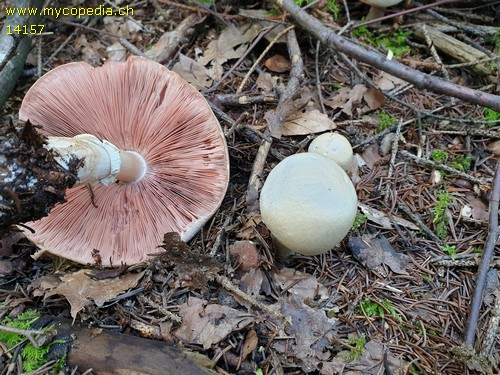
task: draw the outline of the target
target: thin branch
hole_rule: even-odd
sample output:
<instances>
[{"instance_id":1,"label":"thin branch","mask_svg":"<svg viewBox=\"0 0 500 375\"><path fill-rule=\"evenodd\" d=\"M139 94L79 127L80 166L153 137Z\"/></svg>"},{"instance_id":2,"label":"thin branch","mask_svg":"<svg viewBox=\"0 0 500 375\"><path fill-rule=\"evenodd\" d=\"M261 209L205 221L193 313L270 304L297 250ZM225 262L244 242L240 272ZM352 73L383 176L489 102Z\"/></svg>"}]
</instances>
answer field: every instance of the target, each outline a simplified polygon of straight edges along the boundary
<instances>
[{"instance_id":1,"label":"thin branch","mask_svg":"<svg viewBox=\"0 0 500 375\"><path fill-rule=\"evenodd\" d=\"M498 217L500 197L500 161L497 161L497 165L492 190L489 207L489 232L484 249L484 253L480 268L478 272L476 286L474 291L468 323L466 331L465 345L473 347L474 343L475 334L479 317L486 282L487 274L490 268L495 246L498 241L500 231L499 228Z\"/></svg>"},{"instance_id":2,"label":"thin branch","mask_svg":"<svg viewBox=\"0 0 500 375\"><path fill-rule=\"evenodd\" d=\"M384 55L374 51L370 51L340 36L330 29L323 25L320 21L303 10L295 4L293 0L277 0L276 3L290 14L298 24L319 39L322 43L359 61L366 63L375 68L379 69L411 83L421 90L429 90L438 93L458 98L484 107L488 107L496 111L500 111L500 96L494 95L451 83L413 69L398 62L393 60L388 60Z\"/></svg>"},{"instance_id":3,"label":"thin branch","mask_svg":"<svg viewBox=\"0 0 500 375\"><path fill-rule=\"evenodd\" d=\"M31 36L20 33L12 32L15 27L21 27L25 26L30 30L30 25L38 23L39 17L38 10L35 16L27 16L16 13L8 16L0 33L0 109L3 107L7 99L14 88L23 70L27 56L31 48ZM41 9L44 0L19 0L15 6L19 8L34 8ZM9 34L9 27L11 31Z\"/></svg>"},{"instance_id":4,"label":"thin branch","mask_svg":"<svg viewBox=\"0 0 500 375\"><path fill-rule=\"evenodd\" d=\"M16 334L22 336L26 337L32 344L34 347L38 349L41 345L41 344L35 337L35 335L44 335L46 332L43 330L27 330L14 328L6 326L0 326L0 331L2 331ZM43 342L46 339L43 337L41 341Z\"/></svg>"},{"instance_id":5,"label":"thin branch","mask_svg":"<svg viewBox=\"0 0 500 375\"><path fill-rule=\"evenodd\" d=\"M289 81L280 98L279 102L275 111L266 115L266 119L268 126L264 133L265 140L260 146L253 165L247 189L246 200L247 208L249 212L257 210L258 192L262 185L261 180L262 173L272 142L271 136L279 139L281 136L283 125L286 119L291 115L292 107L290 103L301 84L304 76L303 69L303 61L295 32L292 28L287 34L288 51L292 64Z\"/></svg>"}]
</instances>

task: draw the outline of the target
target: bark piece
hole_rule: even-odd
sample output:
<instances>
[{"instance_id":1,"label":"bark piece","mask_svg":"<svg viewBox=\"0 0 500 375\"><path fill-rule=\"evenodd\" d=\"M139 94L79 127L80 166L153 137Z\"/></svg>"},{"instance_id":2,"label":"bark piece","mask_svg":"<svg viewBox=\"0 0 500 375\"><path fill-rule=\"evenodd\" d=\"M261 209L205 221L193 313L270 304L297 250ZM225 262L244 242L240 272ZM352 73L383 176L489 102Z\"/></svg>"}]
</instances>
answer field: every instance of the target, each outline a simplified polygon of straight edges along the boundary
<instances>
[{"instance_id":1,"label":"bark piece","mask_svg":"<svg viewBox=\"0 0 500 375\"><path fill-rule=\"evenodd\" d=\"M62 348L57 344L52 346L59 346L60 353L53 353L57 356L63 355L65 350L68 350L67 362L71 368L78 366L78 369L92 369L94 374L105 375L111 374L160 375L177 375L182 374L199 375L216 374L216 372L201 366L212 366L213 364L209 359L199 354L186 351L160 341L144 339L139 337L95 328L91 329L72 324L69 320L53 318L54 327L57 331L56 339L68 341Z\"/></svg>"}]
</instances>

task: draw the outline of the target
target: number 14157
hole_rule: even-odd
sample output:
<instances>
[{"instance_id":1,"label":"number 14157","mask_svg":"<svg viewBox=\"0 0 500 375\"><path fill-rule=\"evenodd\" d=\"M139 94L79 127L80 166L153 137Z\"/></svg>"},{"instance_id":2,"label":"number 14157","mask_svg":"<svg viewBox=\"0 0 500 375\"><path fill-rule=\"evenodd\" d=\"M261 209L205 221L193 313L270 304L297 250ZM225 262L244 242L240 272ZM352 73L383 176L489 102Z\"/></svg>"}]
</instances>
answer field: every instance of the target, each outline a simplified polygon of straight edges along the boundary
<instances>
[{"instance_id":1,"label":"number 14157","mask_svg":"<svg viewBox=\"0 0 500 375\"><path fill-rule=\"evenodd\" d=\"M40 34L43 32L45 25L41 24L37 25L21 25L15 26L7 25L7 33L8 35L17 34L29 35Z\"/></svg>"}]
</instances>

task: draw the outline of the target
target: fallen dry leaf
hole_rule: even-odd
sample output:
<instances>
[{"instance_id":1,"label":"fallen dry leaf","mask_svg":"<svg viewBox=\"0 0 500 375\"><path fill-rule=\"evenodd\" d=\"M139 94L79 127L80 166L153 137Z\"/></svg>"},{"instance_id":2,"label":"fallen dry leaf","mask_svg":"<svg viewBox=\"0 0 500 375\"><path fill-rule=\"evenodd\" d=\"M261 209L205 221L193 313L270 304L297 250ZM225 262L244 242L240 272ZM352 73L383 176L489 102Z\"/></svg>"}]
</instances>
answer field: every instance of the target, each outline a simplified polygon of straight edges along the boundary
<instances>
[{"instance_id":1,"label":"fallen dry leaf","mask_svg":"<svg viewBox=\"0 0 500 375\"><path fill-rule=\"evenodd\" d=\"M380 90L385 91L391 90L404 84L407 84L407 82L388 73L381 71L379 75L373 80L375 85L380 89Z\"/></svg>"},{"instance_id":2,"label":"fallen dry leaf","mask_svg":"<svg viewBox=\"0 0 500 375\"><path fill-rule=\"evenodd\" d=\"M314 309L306 305L297 296L291 295L287 298L282 298L280 312L288 318L290 323L285 328L286 334L292 338L292 340L275 340L272 345L274 349L281 353L287 353L287 359L298 361L294 364L299 366L307 373L318 370L318 365L322 362L327 360L331 356L332 342L335 335L334 329L336 323L336 319L328 318L323 310L319 309Z\"/></svg>"},{"instance_id":3,"label":"fallen dry leaf","mask_svg":"<svg viewBox=\"0 0 500 375\"><path fill-rule=\"evenodd\" d=\"M291 67L291 63L288 59L281 55L277 54L269 58L264 62L264 66L272 72L281 73L289 71Z\"/></svg>"},{"instance_id":4,"label":"fallen dry leaf","mask_svg":"<svg viewBox=\"0 0 500 375\"><path fill-rule=\"evenodd\" d=\"M381 107L385 104L385 98L383 93L381 90L367 89L363 96L364 99L370 109L373 110L377 109Z\"/></svg>"},{"instance_id":5,"label":"fallen dry leaf","mask_svg":"<svg viewBox=\"0 0 500 375\"><path fill-rule=\"evenodd\" d=\"M238 27L233 24L231 24L221 32L218 39L211 41L204 53L198 60L201 65L206 66L210 64L211 66L208 70L208 75L215 80L220 80L223 74L224 70L222 66L227 60L240 58L247 49L247 43L254 39L259 34L260 29L256 23L251 24L243 24Z\"/></svg>"},{"instance_id":6,"label":"fallen dry leaf","mask_svg":"<svg viewBox=\"0 0 500 375\"><path fill-rule=\"evenodd\" d=\"M182 325L173 333L176 337L186 343L202 345L204 349L208 349L214 344L218 343L234 331L239 331L250 324L255 320L255 316L248 313L244 313L229 307L213 304L207 305L207 301L194 297L190 297L188 301L179 307L179 314L182 318Z\"/></svg>"},{"instance_id":7,"label":"fallen dry leaf","mask_svg":"<svg viewBox=\"0 0 500 375\"><path fill-rule=\"evenodd\" d=\"M268 93L273 92L274 87L276 86L276 82L270 73L265 72L261 72L258 76L256 82L257 87L265 93Z\"/></svg>"},{"instance_id":8,"label":"fallen dry leaf","mask_svg":"<svg viewBox=\"0 0 500 375\"><path fill-rule=\"evenodd\" d=\"M240 281L239 284L240 289L249 295L255 297L261 294L260 293L262 286L265 277L263 272L259 269L253 268L243 276Z\"/></svg>"},{"instance_id":9,"label":"fallen dry leaf","mask_svg":"<svg viewBox=\"0 0 500 375\"><path fill-rule=\"evenodd\" d=\"M478 221L488 222L489 218L489 210L488 205L478 198L471 194L465 194L465 200L468 204L465 206L469 208L469 212L468 217ZM466 210L461 209L465 212Z\"/></svg>"},{"instance_id":10,"label":"fallen dry leaf","mask_svg":"<svg viewBox=\"0 0 500 375\"><path fill-rule=\"evenodd\" d=\"M0 277L5 277L13 273L14 269L14 268L11 261L7 260L0 260Z\"/></svg>"},{"instance_id":11,"label":"fallen dry leaf","mask_svg":"<svg viewBox=\"0 0 500 375\"><path fill-rule=\"evenodd\" d=\"M258 344L258 337L256 331L252 329L247 334L241 350L240 361L241 362L245 361L249 354L251 354L256 348Z\"/></svg>"},{"instance_id":12,"label":"fallen dry leaf","mask_svg":"<svg viewBox=\"0 0 500 375\"><path fill-rule=\"evenodd\" d=\"M367 342L361 356L357 359L351 360L349 356L350 352L348 351L342 351L337 354L335 358L348 364L348 370L342 373L345 375L355 375L368 373L375 374L390 373L396 375L400 375L407 374L409 365L386 349L383 343L372 340Z\"/></svg>"},{"instance_id":13,"label":"fallen dry leaf","mask_svg":"<svg viewBox=\"0 0 500 375\"><path fill-rule=\"evenodd\" d=\"M370 89L362 84L358 84L353 87L344 87L338 90L335 96L329 100L324 100L324 104L334 109L340 109L349 116L352 116L353 106L361 104L363 100L368 106L370 110L374 110L384 105L385 99L382 91Z\"/></svg>"},{"instance_id":14,"label":"fallen dry leaf","mask_svg":"<svg viewBox=\"0 0 500 375\"><path fill-rule=\"evenodd\" d=\"M52 289L47 290L45 294L45 298L55 295L62 295L67 299L71 306L71 315L74 319L78 313L86 306L93 302L99 307L103 306L105 302L112 300L120 294L131 288L136 287L139 281L144 274L144 271L139 273L130 273L118 278L98 280L94 280L91 276L94 271L89 269L83 269L73 273L67 274L61 277L59 285Z\"/></svg>"},{"instance_id":15,"label":"fallen dry leaf","mask_svg":"<svg viewBox=\"0 0 500 375\"><path fill-rule=\"evenodd\" d=\"M352 87L344 87L338 90L335 96L330 100L324 100L324 104L334 109L340 109L349 116L352 116L352 107L357 104L360 104L367 89L365 85L359 84Z\"/></svg>"},{"instance_id":16,"label":"fallen dry leaf","mask_svg":"<svg viewBox=\"0 0 500 375\"><path fill-rule=\"evenodd\" d=\"M383 264L387 265L392 271L398 274L408 274L406 268L410 262L409 256L396 252L389 242L385 237L373 237L369 235L364 235L361 237L351 237L348 241L348 246L351 250L354 257L368 269L373 269Z\"/></svg>"},{"instance_id":17,"label":"fallen dry leaf","mask_svg":"<svg viewBox=\"0 0 500 375\"><path fill-rule=\"evenodd\" d=\"M255 237L255 227L261 223L262 221L260 214L253 214L242 224L241 228L237 234L237 237L243 239L248 240Z\"/></svg>"},{"instance_id":18,"label":"fallen dry leaf","mask_svg":"<svg viewBox=\"0 0 500 375\"><path fill-rule=\"evenodd\" d=\"M75 41L75 46L81 49L81 51L83 58L82 60L94 66L99 65L105 56L106 47L98 40L95 40L89 43L85 35L86 34L81 34Z\"/></svg>"},{"instance_id":19,"label":"fallen dry leaf","mask_svg":"<svg viewBox=\"0 0 500 375\"><path fill-rule=\"evenodd\" d=\"M260 256L255 244L253 242L246 240L242 241L237 241L229 246L229 253L237 257L237 263L235 267L240 269L242 271L246 272L253 268L257 268L260 263Z\"/></svg>"},{"instance_id":20,"label":"fallen dry leaf","mask_svg":"<svg viewBox=\"0 0 500 375\"><path fill-rule=\"evenodd\" d=\"M380 161L383 157L379 154L379 149L378 145L374 144L372 144L365 149L361 155L361 157L364 161L369 169L373 169L376 163Z\"/></svg>"},{"instance_id":21,"label":"fallen dry leaf","mask_svg":"<svg viewBox=\"0 0 500 375\"><path fill-rule=\"evenodd\" d=\"M320 284L314 276L301 272L291 268L284 268L273 274L273 277L283 291L287 291L291 294L299 298L300 301L313 301L311 300L322 301L328 299L329 297L328 289L324 285Z\"/></svg>"},{"instance_id":22,"label":"fallen dry leaf","mask_svg":"<svg viewBox=\"0 0 500 375\"><path fill-rule=\"evenodd\" d=\"M305 135L318 133L327 131L337 128L334 122L328 118L328 116L315 109L310 111L298 111L287 118L283 126L283 130L282 134L286 136Z\"/></svg>"},{"instance_id":23,"label":"fallen dry leaf","mask_svg":"<svg viewBox=\"0 0 500 375\"><path fill-rule=\"evenodd\" d=\"M172 71L178 74L192 85L199 90L203 90L209 88L212 84L213 80L208 76L208 72L206 68L201 64L190 58L182 54L179 54L179 61L173 66Z\"/></svg>"},{"instance_id":24,"label":"fallen dry leaf","mask_svg":"<svg viewBox=\"0 0 500 375\"><path fill-rule=\"evenodd\" d=\"M7 234L0 237L0 256L3 257L7 257L13 254L13 245L14 245L21 239L25 237L23 233L21 232L12 231Z\"/></svg>"},{"instance_id":25,"label":"fallen dry leaf","mask_svg":"<svg viewBox=\"0 0 500 375\"><path fill-rule=\"evenodd\" d=\"M407 220L393 215L392 214L390 219L388 214L374 208L358 202L358 206L369 221L371 221L379 225L385 229L394 229L391 219L392 218L398 225L405 227L412 230L419 230L419 227Z\"/></svg>"}]
</instances>

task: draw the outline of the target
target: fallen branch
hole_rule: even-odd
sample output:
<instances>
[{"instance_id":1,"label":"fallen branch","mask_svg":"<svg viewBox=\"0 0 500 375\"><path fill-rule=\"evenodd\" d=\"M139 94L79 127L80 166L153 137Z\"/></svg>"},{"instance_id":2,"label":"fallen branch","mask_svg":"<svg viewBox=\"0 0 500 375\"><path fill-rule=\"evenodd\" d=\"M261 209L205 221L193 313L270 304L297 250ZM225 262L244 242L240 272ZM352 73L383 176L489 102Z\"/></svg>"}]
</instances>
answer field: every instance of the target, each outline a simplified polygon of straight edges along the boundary
<instances>
[{"instance_id":1,"label":"fallen branch","mask_svg":"<svg viewBox=\"0 0 500 375\"><path fill-rule=\"evenodd\" d=\"M291 115L294 108L290 103L300 86L304 77L303 68L303 62L300 50L294 30L290 30L287 34L288 51L292 61L292 65L289 82L280 97L276 110L273 112L268 112L265 117L268 124L264 134L264 141L260 146L254 162L247 190L246 199L247 208L249 212L258 211L258 195L259 190L262 185L262 172L269 152L272 144L272 140L271 136L280 139L285 120Z\"/></svg>"},{"instance_id":2,"label":"fallen branch","mask_svg":"<svg viewBox=\"0 0 500 375\"><path fill-rule=\"evenodd\" d=\"M500 229L499 228L498 218L500 195L500 161L497 161L497 165L492 190L489 207L489 232L486 243L484 247L484 252L483 257L477 277L476 286L473 296L466 333L465 344L467 346L473 347L476 329L482 303L484 290L485 289L487 274L491 265L491 261L494 253L495 246L498 241Z\"/></svg>"},{"instance_id":3,"label":"fallen branch","mask_svg":"<svg viewBox=\"0 0 500 375\"><path fill-rule=\"evenodd\" d=\"M14 88L18 79L23 71L26 59L31 47L31 37L22 33L15 32L15 28L21 28L25 27L30 31L30 25L38 24L39 16L39 11L36 15L32 17L24 15L22 16L16 13L8 16L0 33L0 88L0 109L3 107L7 99ZM44 0L21 0L16 2L16 7L21 8L34 8L41 9Z\"/></svg>"},{"instance_id":4,"label":"fallen branch","mask_svg":"<svg viewBox=\"0 0 500 375\"><path fill-rule=\"evenodd\" d=\"M411 83L421 90L429 90L438 93L458 98L484 107L488 107L496 111L500 111L500 96L489 94L452 83L410 68L396 61L387 59L384 55L377 52L368 50L344 38L325 26L318 20L303 10L291 0L276 0L276 4L288 12L295 20L298 24L319 39L322 43L359 61L366 63L375 68L379 69L406 81Z\"/></svg>"}]
</instances>

